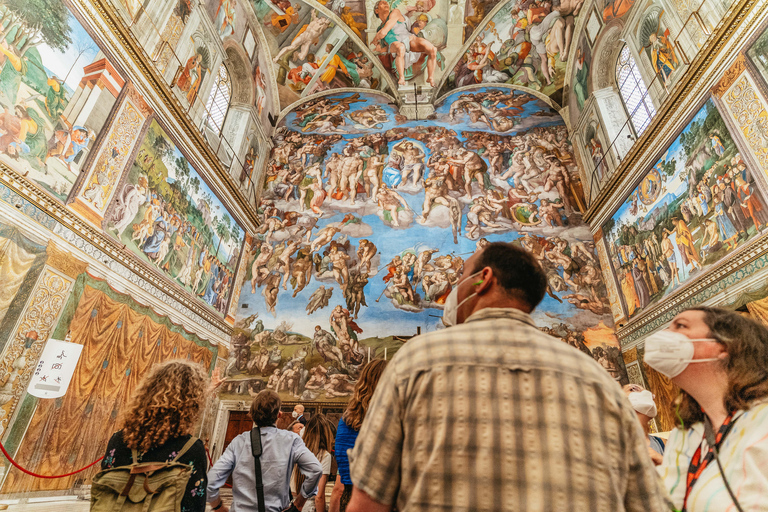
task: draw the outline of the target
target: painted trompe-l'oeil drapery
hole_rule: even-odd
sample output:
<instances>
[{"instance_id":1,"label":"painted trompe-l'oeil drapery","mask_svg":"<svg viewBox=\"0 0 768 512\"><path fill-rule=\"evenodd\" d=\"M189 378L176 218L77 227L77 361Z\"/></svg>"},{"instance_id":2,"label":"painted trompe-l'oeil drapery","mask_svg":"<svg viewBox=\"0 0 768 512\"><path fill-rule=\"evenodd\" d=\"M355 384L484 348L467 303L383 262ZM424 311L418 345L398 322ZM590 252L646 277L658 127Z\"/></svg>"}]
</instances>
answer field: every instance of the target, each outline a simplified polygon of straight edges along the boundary
<instances>
[{"instance_id":1,"label":"painted trompe-l'oeil drapery","mask_svg":"<svg viewBox=\"0 0 768 512\"><path fill-rule=\"evenodd\" d=\"M54 400L41 400L15 458L23 466L46 475L65 473L87 465L103 455L108 439L117 427L118 415L141 379L155 363L170 359L181 358L202 362L207 371L211 366L212 352L146 315L136 312L129 304L116 300L103 291L86 284L70 324L71 341L85 345L68 391L64 397ZM98 469L98 465L92 469L71 477L53 480L34 479L12 469L2 492L41 491L71 488L76 479L87 482Z\"/></svg>"}]
</instances>

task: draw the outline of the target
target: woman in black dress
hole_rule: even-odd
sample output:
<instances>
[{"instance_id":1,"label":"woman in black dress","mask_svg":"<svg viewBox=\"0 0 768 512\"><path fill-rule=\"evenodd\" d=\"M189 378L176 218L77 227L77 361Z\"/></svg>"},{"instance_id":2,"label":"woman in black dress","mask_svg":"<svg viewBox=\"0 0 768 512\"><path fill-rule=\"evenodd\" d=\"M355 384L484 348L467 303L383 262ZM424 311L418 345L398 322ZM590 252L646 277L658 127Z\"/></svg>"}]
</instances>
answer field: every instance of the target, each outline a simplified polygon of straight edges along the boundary
<instances>
[{"instance_id":1,"label":"woman in black dress","mask_svg":"<svg viewBox=\"0 0 768 512\"><path fill-rule=\"evenodd\" d=\"M209 379L202 365L186 361L175 360L156 365L139 385L125 411L121 423L121 429L111 437L101 466L102 470L120 466L126 466L132 463L131 450L136 449L139 454L139 462L164 462L173 460L189 439L206 403L209 387ZM181 503L181 512L205 512L207 458L203 442L199 440L177 461L193 466L194 470L189 478L186 491Z\"/></svg>"}]
</instances>

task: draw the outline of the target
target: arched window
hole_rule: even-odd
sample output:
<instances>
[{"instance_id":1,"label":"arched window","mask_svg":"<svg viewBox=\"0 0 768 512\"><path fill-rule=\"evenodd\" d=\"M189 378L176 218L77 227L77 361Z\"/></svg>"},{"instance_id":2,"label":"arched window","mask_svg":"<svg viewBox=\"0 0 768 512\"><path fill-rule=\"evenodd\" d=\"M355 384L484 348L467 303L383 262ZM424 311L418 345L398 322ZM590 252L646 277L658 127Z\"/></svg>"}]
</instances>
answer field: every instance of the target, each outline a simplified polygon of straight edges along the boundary
<instances>
[{"instance_id":1,"label":"arched window","mask_svg":"<svg viewBox=\"0 0 768 512\"><path fill-rule=\"evenodd\" d=\"M625 107L634 127L637 136L641 135L648 126L655 115L656 111L637 65L627 45L623 46L616 67L616 79Z\"/></svg>"},{"instance_id":2,"label":"arched window","mask_svg":"<svg viewBox=\"0 0 768 512\"><path fill-rule=\"evenodd\" d=\"M231 96L232 86L229 74L224 64L221 64L212 89L206 104L206 122L209 127L220 134L227 112Z\"/></svg>"}]
</instances>

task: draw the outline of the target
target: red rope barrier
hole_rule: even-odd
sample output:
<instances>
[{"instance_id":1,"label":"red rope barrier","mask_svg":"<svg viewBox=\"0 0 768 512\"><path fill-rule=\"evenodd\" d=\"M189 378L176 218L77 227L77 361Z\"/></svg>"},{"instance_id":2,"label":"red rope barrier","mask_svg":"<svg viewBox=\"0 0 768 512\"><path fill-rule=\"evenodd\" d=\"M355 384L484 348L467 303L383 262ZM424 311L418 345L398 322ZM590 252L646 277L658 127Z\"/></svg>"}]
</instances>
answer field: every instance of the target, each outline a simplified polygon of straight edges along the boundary
<instances>
[{"instance_id":1,"label":"red rope barrier","mask_svg":"<svg viewBox=\"0 0 768 512\"><path fill-rule=\"evenodd\" d=\"M37 474L27 470L14 461L6 450L2 443L0 443L0 449L5 456L13 466L24 473L37 478L48 479L54 479L61 478L74 475L83 471L93 466L101 461L103 457L100 458L94 462L82 468L72 472L60 475L49 476Z\"/></svg>"}]
</instances>

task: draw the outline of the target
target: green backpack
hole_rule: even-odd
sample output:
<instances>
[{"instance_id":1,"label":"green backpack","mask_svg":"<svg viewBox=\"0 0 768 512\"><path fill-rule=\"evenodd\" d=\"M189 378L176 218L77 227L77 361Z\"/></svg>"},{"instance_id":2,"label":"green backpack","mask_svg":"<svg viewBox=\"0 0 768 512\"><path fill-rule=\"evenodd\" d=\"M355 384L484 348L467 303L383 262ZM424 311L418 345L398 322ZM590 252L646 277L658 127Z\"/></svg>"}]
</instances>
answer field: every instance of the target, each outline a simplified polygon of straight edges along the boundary
<instances>
[{"instance_id":1,"label":"green backpack","mask_svg":"<svg viewBox=\"0 0 768 512\"><path fill-rule=\"evenodd\" d=\"M137 463L138 455L136 450L132 450L132 465L122 466L101 471L93 477L91 492L91 512L180 512L182 499L187 487L188 480L193 470L192 466L176 461L199 439L191 438L171 462L155 462Z\"/></svg>"}]
</instances>

